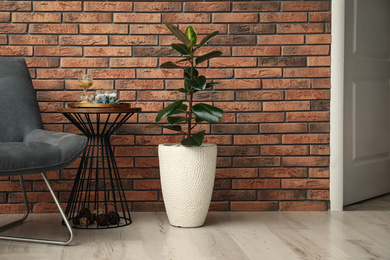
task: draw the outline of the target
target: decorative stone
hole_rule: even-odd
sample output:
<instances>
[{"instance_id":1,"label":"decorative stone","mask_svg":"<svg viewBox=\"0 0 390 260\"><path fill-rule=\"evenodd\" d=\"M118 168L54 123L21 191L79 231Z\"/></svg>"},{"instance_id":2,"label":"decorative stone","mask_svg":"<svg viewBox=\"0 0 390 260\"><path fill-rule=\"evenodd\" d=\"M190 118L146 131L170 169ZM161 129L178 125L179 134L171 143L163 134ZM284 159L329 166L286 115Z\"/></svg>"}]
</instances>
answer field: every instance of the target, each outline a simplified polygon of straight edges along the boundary
<instances>
[{"instance_id":1,"label":"decorative stone","mask_svg":"<svg viewBox=\"0 0 390 260\"><path fill-rule=\"evenodd\" d=\"M108 215L105 213L101 213L103 214L99 214L97 217L97 222L99 226L107 226L108 224Z\"/></svg>"},{"instance_id":2,"label":"decorative stone","mask_svg":"<svg viewBox=\"0 0 390 260\"><path fill-rule=\"evenodd\" d=\"M82 226L87 226L88 224L88 218L86 217L83 217L79 218L79 225Z\"/></svg>"},{"instance_id":3,"label":"decorative stone","mask_svg":"<svg viewBox=\"0 0 390 260\"><path fill-rule=\"evenodd\" d=\"M109 223L115 225L117 225L120 221L120 217L118 213L116 212L110 212L108 216L109 218Z\"/></svg>"}]
</instances>

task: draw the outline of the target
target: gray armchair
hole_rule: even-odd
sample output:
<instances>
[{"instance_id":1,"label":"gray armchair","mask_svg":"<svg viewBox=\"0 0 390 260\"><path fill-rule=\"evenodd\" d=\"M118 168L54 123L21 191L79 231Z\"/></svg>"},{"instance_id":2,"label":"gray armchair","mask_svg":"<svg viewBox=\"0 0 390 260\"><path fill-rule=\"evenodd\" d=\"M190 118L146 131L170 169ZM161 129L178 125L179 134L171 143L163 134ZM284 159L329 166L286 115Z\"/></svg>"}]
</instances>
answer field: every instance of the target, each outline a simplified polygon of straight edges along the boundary
<instances>
[{"instance_id":1,"label":"gray armchair","mask_svg":"<svg viewBox=\"0 0 390 260\"><path fill-rule=\"evenodd\" d=\"M0 176L19 176L21 187L25 201L26 211L24 217L6 225L0 227L0 232L20 224L26 219L29 213L29 207L23 181L23 175L41 173L46 184L61 214L65 224L69 231L69 239L65 241L50 240L4 236L0 236L0 239L29 242L36 242L61 245L69 244L73 238L73 233L69 223L46 177L45 172L60 170L66 167L76 160L85 148L87 139L82 136L67 133L47 131L43 130L43 126L38 104L32 83L29 71L23 58L7 57L0 57Z\"/></svg>"}]
</instances>

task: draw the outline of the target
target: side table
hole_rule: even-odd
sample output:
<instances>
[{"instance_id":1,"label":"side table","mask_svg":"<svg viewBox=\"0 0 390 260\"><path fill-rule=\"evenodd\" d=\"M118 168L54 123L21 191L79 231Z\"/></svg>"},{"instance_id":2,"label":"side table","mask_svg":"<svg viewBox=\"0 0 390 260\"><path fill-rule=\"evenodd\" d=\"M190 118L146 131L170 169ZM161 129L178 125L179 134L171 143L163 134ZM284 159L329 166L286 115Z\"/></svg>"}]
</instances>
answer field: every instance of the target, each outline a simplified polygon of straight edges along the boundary
<instances>
[{"instance_id":1,"label":"side table","mask_svg":"<svg viewBox=\"0 0 390 260\"><path fill-rule=\"evenodd\" d=\"M68 218L75 228L86 229L95 229L112 228L124 226L131 224L130 212L110 141L110 136L135 113L141 111L141 108L117 107L106 107L80 108L74 107L70 108L68 104L68 108L59 108L57 112L60 112L76 126L88 139L87 147L82 155L81 160L65 213Z\"/></svg>"}]
</instances>

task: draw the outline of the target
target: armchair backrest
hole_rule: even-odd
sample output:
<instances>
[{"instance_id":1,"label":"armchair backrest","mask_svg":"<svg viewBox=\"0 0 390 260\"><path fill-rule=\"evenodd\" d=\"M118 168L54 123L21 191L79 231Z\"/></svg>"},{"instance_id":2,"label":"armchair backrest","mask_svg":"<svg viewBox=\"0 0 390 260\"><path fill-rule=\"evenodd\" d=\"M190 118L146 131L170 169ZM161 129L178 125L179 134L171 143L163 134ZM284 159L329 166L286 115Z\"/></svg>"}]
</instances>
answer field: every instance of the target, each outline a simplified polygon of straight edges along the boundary
<instances>
[{"instance_id":1,"label":"armchair backrest","mask_svg":"<svg viewBox=\"0 0 390 260\"><path fill-rule=\"evenodd\" d=\"M0 57L0 142L22 142L25 136L33 130L36 129L43 129L43 126L40 112L34 89L32 83L30 74L24 58L14 57Z\"/></svg>"}]
</instances>

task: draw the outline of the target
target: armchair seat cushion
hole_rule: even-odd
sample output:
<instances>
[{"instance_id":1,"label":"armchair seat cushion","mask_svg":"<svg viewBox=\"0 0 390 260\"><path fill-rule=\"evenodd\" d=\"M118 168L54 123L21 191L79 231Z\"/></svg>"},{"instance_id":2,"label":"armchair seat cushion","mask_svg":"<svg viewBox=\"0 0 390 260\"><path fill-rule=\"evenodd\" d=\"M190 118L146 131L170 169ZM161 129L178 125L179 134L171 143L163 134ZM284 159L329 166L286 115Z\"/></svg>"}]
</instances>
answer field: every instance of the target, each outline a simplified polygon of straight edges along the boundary
<instances>
[{"instance_id":1,"label":"armchair seat cushion","mask_svg":"<svg viewBox=\"0 0 390 260\"><path fill-rule=\"evenodd\" d=\"M30 174L59 170L70 164L77 159L80 153L84 150L86 143L86 137L67 133L46 131L41 129L37 129L28 134L23 142L0 142L0 176L8 176Z\"/></svg>"}]
</instances>

